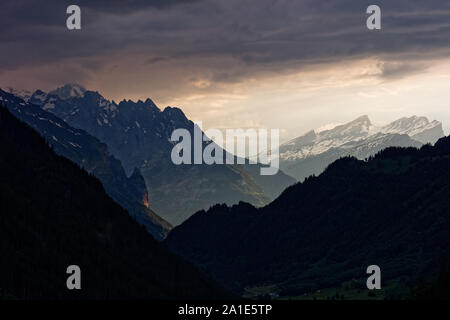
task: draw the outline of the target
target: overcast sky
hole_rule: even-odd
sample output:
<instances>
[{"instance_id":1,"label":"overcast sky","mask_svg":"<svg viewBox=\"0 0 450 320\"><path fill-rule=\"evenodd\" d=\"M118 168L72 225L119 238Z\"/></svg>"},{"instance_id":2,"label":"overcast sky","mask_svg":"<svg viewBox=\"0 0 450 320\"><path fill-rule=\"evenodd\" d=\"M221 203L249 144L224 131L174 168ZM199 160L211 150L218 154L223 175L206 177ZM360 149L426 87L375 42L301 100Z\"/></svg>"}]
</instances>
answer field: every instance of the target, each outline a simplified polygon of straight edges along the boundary
<instances>
[{"instance_id":1,"label":"overcast sky","mask_svg":"<svg viewBox=\"0 0 450 320\"><path fill-rule=\"evenodd\" d=\"M450 0L423 1L299 0L130 0L126 1L100 0L49 0L43 1L17 0L0 3L0 87L49 90L68 82L76 82L113 100L151 98L162 108L168 105L180 107L192 120L203 121L204 127L239 128L253 127L280 128L283 141L329 123L346 122L366 113L376 123L386 123L402 116L423 115L443 122L446 133L450 132ZM82 9L82 31L69 31L66 27L66 7L77 3ZM366 8L371 4L380 5L382 12L382 30L369 31L366 27Z\"/></svg>"}]
</instances>

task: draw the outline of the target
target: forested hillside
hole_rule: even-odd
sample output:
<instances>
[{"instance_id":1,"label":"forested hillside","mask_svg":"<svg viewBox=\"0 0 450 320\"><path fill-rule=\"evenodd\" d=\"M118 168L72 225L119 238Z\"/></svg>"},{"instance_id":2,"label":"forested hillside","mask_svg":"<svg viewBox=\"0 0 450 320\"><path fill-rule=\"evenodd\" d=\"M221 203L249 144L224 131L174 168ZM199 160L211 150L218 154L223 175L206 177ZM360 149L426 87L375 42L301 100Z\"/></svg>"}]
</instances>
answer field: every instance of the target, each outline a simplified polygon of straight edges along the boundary
<instances>
[{"instance_id":1,"label":"forested hillside","mask_svg":"<svg viewBox=\"0 0 450 320\"><path fill-rule=\"evenodd\" d=\"M155 240L140 225L106 194L104 188L96 178L62 156L56 155L38 133L12 116L6 108L0 106L0 256L0 297L18 299L52 299L73 298L94 299L157 298L182 299L223 297L223 291L188 264L169 252L166 247ZM66 270L69 265L77 265L81 267L82 289L70 291L66 286Z\"/></svg>"},{"instance_id":2,"label":"forested hillside","mask_svg":"<svg viewBox=\"0 0 450 320\"><path fill-rule=\"evenodd\" d=\"M329 166L324 173L317 177L312 177L285 190L280 197L265 207L258 209L244 203L231 207L216 205L206 212L200 211L170 233L166 241L170 247L214 276L224 284L240 292L246 287L275 284L281 294L292 295L328 287L339 286L346 280L365 278L367 266L375 264L381 266L383 281L398 280L407 285L415 284L420 275L436 274L441 260L450 255L450 137L439 139L435 146L425 145L421 149L409 148L388 148L365 162L350 157L340 159Z\"/></svg>"}]
</instances>

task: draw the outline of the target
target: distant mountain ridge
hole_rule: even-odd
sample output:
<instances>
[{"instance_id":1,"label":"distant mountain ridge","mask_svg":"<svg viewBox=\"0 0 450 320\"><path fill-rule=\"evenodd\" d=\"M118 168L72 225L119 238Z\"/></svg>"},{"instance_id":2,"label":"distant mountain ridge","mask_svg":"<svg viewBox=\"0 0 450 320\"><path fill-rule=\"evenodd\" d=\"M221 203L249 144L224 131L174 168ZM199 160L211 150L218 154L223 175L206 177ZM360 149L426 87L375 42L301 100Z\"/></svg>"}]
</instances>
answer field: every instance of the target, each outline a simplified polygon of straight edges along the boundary
<instances>
[{"instance_id":1,"label":"distant mountain ridge","mask_svg":"<svg viewBox=\"0 0 450 320\"><path fill-rule=\"evenodd\" d=\"M388 147L396 146L401 147L418 147L426 143L434 143L444 135L441 122L435 121L430 122L427 118L414 116L408 118L404 117L381 127L374 126L368 116L362 116L346 124L339 125L331 129L318 132L312 130L303 135L279 146L280 162L280 167L283 171L300 180L314 174L319 174L332 162L344 156L354 156L360 159L364 159Z\"/></svg>"},{"instance_id":2,"label":"distant mountain ridge","mask_svg":"<svg viewBox=\"0 0 450 320\"><path fill-rule=\"evenodd\" d=\"M73 161L101 180L108 194L128 211L139 223L143 224L152 235L159 240L163 240L172 226L162 219L149 208L148 193L144 180L139 170L135 169L128 178L121 163L109 153L107 146L94 137L82 130L73 128L59 118L35 105L28 103L16 96L0 89L0 101L17 117L31 126L47 139L57 153L62 155Z\"/></svg>"},{"instance_id":3,"label":"distant mountain ridge","mask_svg":"<svg viewBox=\"0 0 450 320\"><path fill-rule=\"evenodd\" d=\"M75 128L83 129L106 144L113 155L120 160L129 175L136 167L141 171L149 191L149 204L162 217L174 225L179 224L195 212L219 202L231 204L246 201L258 206L264 205L277 196L287 187L296 181L282 172L274 176L259 176L258 165L185 165L177 166L172 163L170 156L174 144L170 139L172 132L176 129L183 128L192 133L194 129L194 123L186 118L183 112L178 108L167 107L161 111L150 99L134 102L130 100L124 100L117 104L106 99L97 92L87 90L78 85L69 84L48 93L38 90L31 95L29 102L35 104L59 117Z\"/></svg>"}]
</instances>

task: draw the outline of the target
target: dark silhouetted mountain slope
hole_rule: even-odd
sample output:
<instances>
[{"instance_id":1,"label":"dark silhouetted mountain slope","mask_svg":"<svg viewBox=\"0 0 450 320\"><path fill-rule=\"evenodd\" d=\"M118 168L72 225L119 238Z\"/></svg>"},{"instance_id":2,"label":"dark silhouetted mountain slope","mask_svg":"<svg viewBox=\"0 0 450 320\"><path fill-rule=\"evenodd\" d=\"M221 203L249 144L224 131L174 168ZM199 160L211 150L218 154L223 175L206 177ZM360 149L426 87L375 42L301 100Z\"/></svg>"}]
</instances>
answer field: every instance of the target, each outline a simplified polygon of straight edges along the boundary
<instances>
[{"instance_id":1,"label":"dark silhouetted mountain slope","mask_svg":"<svg viewBox=\"0 0 450 320\"><path fill-rule=\"evenodd\" d=\"M213 275L224 284L236 290L241 290L248 286L277 284L283 294L295 294L338 285L344 281L366 277L366 267L375 264L381 267L383 280L400 279L407 282L416 280L419 274L433 271L443 256L450 256L450 136L439 140L434 146L426 145L420 148L387 148L365 162L349 157L335 161L320 176L307 178L304 182L287 188L273 203L258 209L243 203L230 207L219 205L197 213L184 223L171 231L166 242L171 248Z\"/></svg>"},{"instance_id":2,"label":"dark silhouetted mountain slope","mask_svg":"<svg viewBox=\"0 0 450 320\"><path fill-rule=\"evenodd\" d=\"M79 167L71 161L55 153L35 130L15 118L5 107L0 107L0 253L0 295L18 299L60 299L64 298L101 299L152 298L183 299L223 297L222 290L205 278L190 265L168 251L166 247L152 238L140 225L106 194L99 180ZM70 291L66 287L66 270L69 265L78 265L81 269L81 290Z\"/></svg>"},{"instance_id":3,"label":"dark silhouetted mountain slope","mask_svg":"<svg viewBox=\"0 0 450 320\"><path fill-rule=\"evenodd\" d=\"M59 118L35 105L30 104L19 98L0 89L0 98L2 103L7 106L14 115L34 128L49 142L57 153L70 159L98 178L103 184L108 194L131 214L137 221L145 226L150 233L160 240L166 236L171 226L150 209L148 203L148 194L145 181L137 168L128 178L119 160L110 154L106 145L83 130L73 128Z\"/></svg>"}]
</instances>

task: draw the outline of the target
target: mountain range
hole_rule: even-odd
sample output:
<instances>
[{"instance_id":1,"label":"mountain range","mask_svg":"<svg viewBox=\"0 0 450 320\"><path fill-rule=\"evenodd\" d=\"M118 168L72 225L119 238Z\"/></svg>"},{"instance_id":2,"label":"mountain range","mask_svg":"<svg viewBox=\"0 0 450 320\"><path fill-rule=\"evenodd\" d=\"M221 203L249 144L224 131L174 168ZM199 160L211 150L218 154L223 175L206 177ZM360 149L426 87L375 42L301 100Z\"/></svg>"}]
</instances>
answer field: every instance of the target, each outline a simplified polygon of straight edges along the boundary
<instances>
[{"instance_id":1,"label":"mountain range","mask_svg":"<svg viewBox=\"0 0 450 320\"><path fill-rule=\"evenodd\" d=\"M450 257L450 136L437 141L434 146L427 144L418 149L413 147L404 148L394 147L388 148L365 160L359 160L353 157L344 157L334 162L320 175L310 177L288 188L273 202L262 208L257 208L245 202L233 206L217 205L206 211L199 211L184 223L171 231L165 242L171 249L180 254L229 288L242 294L246 288L269 287L272 292L284 296L301 295L325 288L340 287L345 282L358 280L364 288L366 276L366 268L370 265L380 265L384 285L394 280L410 288L422 276L433 274L443 258Z\"/></svg>"},{"instance_id":2,"label":"mountain range","mask_svg":"<svg viewBox=\"0 0 450 320\"><path fill-rule=\"evenodd\" d=\"M157 239L162 241L172 226L153 212L148 205L148 192L143 178L138 169L135 169L130 177L127 176L120 161L111 155L106 145L84 131L70 126L65 122L54 115L42 109L38 106L28 103L21 98L0 89L0 102L8 108L10 112L39 132L51 145L57 153L66 157L97 177L103 184L108 194L121 205Z\"/></svg>"},{"instance_id":3,"label":"mountain range","mask_svg":"<svg viewBox=\"0 0 450 320\"><path fill-rule=\"evenodd\" d=\"M0 261L0 300L7 299L33 300L52 299L203 299L226 298L230 296L222 289L179 257L169 252L166 246L157 241L122 208L108 196L99 180L65 157L56 154L36 131L16 118L4 107L0 106L0 169L0 250L2 257ZM81 290L67 290L66 281L69 276L66 271L70 265L77 265L81 270Z\"/></svg>"},{"instance_id":4,"label":"mountain range","mask_svg":"<svg viewBox=\"0 0 450 320\"><path fill-rule=\"evenodd\" d=\"M107 145L109 152L121 162L127 174L130 175L136 168L142 173L147 187L150 206L160 217L174 225L179 224L195 212L221 202L232 204L244 201L260 206L267 204L277 196L287 187L296 181L282 172L272 176L259 176L259 165L173 165L170 156L174 143L170 140L173 130L182 128L186 129L193 134L194 123L188 119L180 109L170 107L160 110L150 99L134 102L130 100L124 100L119 103L107 100L97 92L87 90L77 84L69 84L47 93L38 90L31 94L13 91L16 95L21 95L25 102L38 106L43 110L51 113L71 126L85 131Z\"/></svg>"},{"instance_id":5,"label":"mountain range","mask_svg":"<svg viewBox=\"0 0 450 320\"><path fill-rule=\"evenodd\" d=\"M302 182L294 184L295 180L281 171L276 176L260 176L260 165L173 165L169 157L174 144L170 139L173 129L185 128L192 133L195 125L177 108L159 109L151 100L112 102L78 85L66 85L50 92L0 91L0 114L1 180L1 224L0 245L2 254L10 258L0 261L1 284L0 297L31 298L166 298L225 297L224 291L181 259L169 253L166 246L229 289L239 294L250 288L264 287L277 294L288 297L366 279L366 266L374 264L381 266L384 281L395 281L410 287L420 275L433 273L442 258L450 256L448 232L450 225L450 137L443 138L442 124L422 117L403 118L381 127L374 126L366 115L333 129L312 131L279 147L281 168ZM81 264L91 286L80 295L68 292L57 280L56 275L74 260ZM155 241L145 230L158 240L166 238L163 245ZM36 273L30 273L29 265L33 265Z\"/></svg>"},{"instance_id":6,"label":"mountain range","mask_svg":"<svg viewBox=\"0 0 450 320\"><path fill-rule=\"evenodd\" d=\"M419 147L424 144L429 143L433 144L444 135L441 122L435 121L430 122L426 117L419 117L415 116L402 118L380 127L373 125L368 116L362 116L350 122L337 126L331 129L317 132L313 130L303 135L279 146L280 167L283 171L300 181L313 174L320 174L329 164L342 157L353 156L363 160L388 147Z\"/></svg>"},{"instance_id":7,"label":"mountain range","mask_svg":"<svg viewBox=\"0 0 450 320\"><path fill-rule=\"evenodd\" d=\"M32 92L7 89L17 100L13 112L25 105L33 105L41 108L28 108L54 117L53 122L63 122L73 130L83 130L83 136L89 136L93 142L90 148L80 148L91 154L94 149L103 150L103 159L118 159L122 164L107 164L108 170L92 170L93 165L86 167L102 180L110 194L119 190L120 194L113 197L128 210L139 217L151 216L152 223L149 228L157 238L164 238L171 226L180 224L196 211L208 208L217 203L235 204L241 200L261 207L274 199L288 186L313 174L318 175L330 164L341 157L350 156L365 159L388 147L419 147L425 143L433 143L444 134L441 123L416 116L400 119L379 127L372 124L368 116L362 116L346 124L336 126L328 130L312 130L302 136L283 144L279 148L280 172L274 176L260 176L260 165L174 165L169 157L174 144L169 138L175 129L183 128L193 133L194 123L188 119L180 109L168 107L161 111L150 99L143 101L124 100L119 103L107 100L97 92L90 91L77 84L68 84L47 93L40 90ZM62 150L57 135L51 134L53 130L43 130L34 125L56 148L57 152L65 151L64 155L84 167L87 156L75 156L81 152L76 144L66 144ZM126 204L128 198L147 207L148 212L142 215L142 207L137 213L134 205ZM124 183L129 179L138 183L142 191ZM22 120L29 121L32 126L36 116L26 119L22 116ZM97 166L99 161L91 161ZM126 172L113 173L121 170Z\"/></svg>"}]
</instances>

